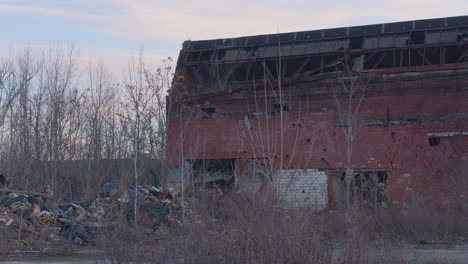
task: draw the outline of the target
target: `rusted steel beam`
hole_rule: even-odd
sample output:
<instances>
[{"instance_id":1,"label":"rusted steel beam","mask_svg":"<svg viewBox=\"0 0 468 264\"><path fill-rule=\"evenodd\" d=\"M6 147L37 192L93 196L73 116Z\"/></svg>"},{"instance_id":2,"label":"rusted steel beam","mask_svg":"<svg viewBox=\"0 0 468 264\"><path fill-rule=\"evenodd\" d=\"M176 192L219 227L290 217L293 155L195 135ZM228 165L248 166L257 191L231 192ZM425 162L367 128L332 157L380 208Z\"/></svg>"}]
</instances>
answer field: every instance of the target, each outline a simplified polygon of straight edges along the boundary
<instances>
[{"instance_id":1,"label":"rusted steel beam","mask_svg":"<svg viewBox=\"0 0 468 264\"><path fill-rule=\"evenodd\" d=\"M372 68L377 68L377 67L382 61L386 55L386 53L382 53L378 60L375 62Z\"/></svg>"},{"instance_id":2,"label":"rusted steel beam","mask_svg":"<svg viewBox=\"0 0 468 264\"><path fill-rule=\"evenodd\" d=\"M366 54L370 53L391 51L414 50L427 48L448 47L454 47L467 46L468 43L464 42L458 42L456 43L432 44L426 44L410 45L402 48L402 47L385 48L375 49L343 50L331 52L323 53L317 53L305 54L290 56L284 56L281 58L300 58L337 55L342 55L346 54L353 55ZM213 60L205 61L198 61L184 62L180 65L186 66L193 65L216 64L246 63L258 61L262 60L267 61L272 61L277 59L277 57L273 57L269 58L253 58L243 59L232 61Z\"/></svg>"},{"instance_id":3,"label":"rusted steel beam","mask_svg":"<svg viewBox=\"0 0 468 264\"><path fill-rule=\"evenodd\" d=\"M307 57L297 70L294 72L293 76L297 76L305 67L310 61L311 61L312 57Z\"/></svg>"}]
</instances>

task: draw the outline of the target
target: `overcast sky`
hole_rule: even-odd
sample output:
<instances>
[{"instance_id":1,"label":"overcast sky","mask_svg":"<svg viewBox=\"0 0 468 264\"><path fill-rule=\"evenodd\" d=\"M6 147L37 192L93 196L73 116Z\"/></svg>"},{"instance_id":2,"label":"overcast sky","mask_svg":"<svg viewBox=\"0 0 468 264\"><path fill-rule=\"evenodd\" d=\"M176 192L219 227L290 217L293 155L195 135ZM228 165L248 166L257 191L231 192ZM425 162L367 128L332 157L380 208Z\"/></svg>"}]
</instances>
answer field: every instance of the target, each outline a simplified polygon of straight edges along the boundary
<instances>
[{"instance_id":1,"label":"overcast sky","mask_svg":"<svg viewBox=\"0 0 468 264\"><path fill-rule=\"evenodd\" d=\"M195 1L175 0L0 0L0 55L5 55L20 49L29 43L30 47L37 48L60 44L73 44L78 48L81 61L101 61L112 71L116 73L123 70L130 56L137 54L139 50L143 49L147 61L155 63L168 56L176 57L184 40L208 39L270 33L295 31L420 19L464 15L468 15L468 0L370 0L362 1L324 0L320 1L306 0L230 0L199 0Z\"/></svg>"}]
</instances>

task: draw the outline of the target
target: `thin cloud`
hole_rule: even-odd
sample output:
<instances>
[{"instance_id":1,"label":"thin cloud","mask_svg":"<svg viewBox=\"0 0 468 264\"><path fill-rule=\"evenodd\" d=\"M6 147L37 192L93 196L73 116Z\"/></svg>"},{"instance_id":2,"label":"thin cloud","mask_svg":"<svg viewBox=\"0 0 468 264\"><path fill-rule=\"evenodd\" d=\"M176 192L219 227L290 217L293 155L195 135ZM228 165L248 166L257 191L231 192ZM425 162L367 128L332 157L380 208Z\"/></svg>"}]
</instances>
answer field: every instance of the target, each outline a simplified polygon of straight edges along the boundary
<instances>
[{"instance_id":1,"label":"thin cloud","mask_svg":"<svg viewBox=\"0 0 468 264\"><path fill-rule=\"evenodd\" d=\"M348 26L348 22L367 23L378 23L390 21L406 20L467 14L468 7L464 7L464 1L455 0L449 5L445 1L433 0L361 1L354 2L352 6L346 1L333 0L322 3L317 3L309 1L298 1L288 4L284 1L275 3L259 1L253 4L248 1L225 1L217 0L194 1L114 0L107 0L103 2L108 6L108 10L125 10L124 14L116 14L111 11L104 14L93 14L95 8L103 3L96 4L90 1L85 1L86 5L81 5L81 10L49 7L39 7L32 1L21 1L30 5L0 4L0 12L23 13L92 21L93 25L83 26L83 30L134 40L163 39L181 40L186 39L198 39L232 37L257 34L275 33L278 26L281 32L306 30L331 27ZM75 3L73 7L80 6ZM1 1L8 3L13 1Z\"/></svg>"},{"instance_id":2,"label":"thin cloud","mask_svg":"<svg viewBox=\"0 0 468 264\"><path fill-rule=\"evenodd\" d=\"M0 0L0 13L21 14L55 17L65 20L73 20L77 39L84 32L98 33L100 39L110 40L110 36L115 36L127 42L125 48L117 42L106 49L88 46L82 49L81 57L91 60L101 58L113 67L123 63L129 55L129 43L135 47L135 51L149 43L153 45L147 54L157 57L166 57L158 54L176 55L181 46L182 41L186 39L206 39L223 38L272 33L296 31L367 24L462 15L468 14L468 6L464 0L453 0L449 2L438 0L433 0L355 1L351 4L346 0L311 1L307 0L288 1L284 0L273 1L261 0L250 1L244 0L235 1L215 0L193 1L182 0L174 1L146 0L91 0L69 1L47 0ZM101 46L94 37L89 43ZM52 33L54 29L47 29Z\"/></svg>"},{"instance_id":3,"label":"thin cloud","mask_svg":"<svg viewBox=\"0 0 468 264\"><path fill-rule=\"evenodd\" d=\"M99 21L103 21L104 17L90 14L77 12L72 10L59 9L53 8L45 8L29 6L22 6L10 5L0 4L0 12L5 13L33 14L36 15L61 17L74 19L85 20Z\"/></svg>"}]
</instances>

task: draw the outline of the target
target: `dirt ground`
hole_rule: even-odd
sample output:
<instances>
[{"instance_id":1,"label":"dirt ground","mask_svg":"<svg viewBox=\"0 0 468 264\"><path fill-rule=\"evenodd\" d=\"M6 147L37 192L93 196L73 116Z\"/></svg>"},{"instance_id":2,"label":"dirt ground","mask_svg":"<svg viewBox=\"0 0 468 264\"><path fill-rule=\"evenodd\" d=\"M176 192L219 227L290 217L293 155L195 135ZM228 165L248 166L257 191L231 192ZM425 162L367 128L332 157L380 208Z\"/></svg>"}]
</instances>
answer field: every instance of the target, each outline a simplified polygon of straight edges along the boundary
<instances>
[{"instance_id":1,"label":"dirt ground","mask_svg":"<svg viewBox=\"0 0 468 264\"><path fill-rule=\"evenodd\" d=\"M416 246L409 248L408 252L408 256L409 260L413 260L417 263L436 263L459 264L464 264L468 263L468 244L461 244L463 245L445 246Z\"/></svg>"},{"instance_id":2,"label":"dirt ground","mask_svg":"<svg viewBox=\"0 0 468 264\"><path fill-rule=\"evenodd\" d=\"M433 264L464 264L468 263L468 242L467 244L451 245L450 246L444 245L409 245L404 251L405 257L410 263ZM81 254L76 256L46 257L33 257L25 258L20 260L0 261L3 264L37 264L42 263L65 264L85 264L108 263L108 262L94 255Z\"/></svg>"}]
</instances>

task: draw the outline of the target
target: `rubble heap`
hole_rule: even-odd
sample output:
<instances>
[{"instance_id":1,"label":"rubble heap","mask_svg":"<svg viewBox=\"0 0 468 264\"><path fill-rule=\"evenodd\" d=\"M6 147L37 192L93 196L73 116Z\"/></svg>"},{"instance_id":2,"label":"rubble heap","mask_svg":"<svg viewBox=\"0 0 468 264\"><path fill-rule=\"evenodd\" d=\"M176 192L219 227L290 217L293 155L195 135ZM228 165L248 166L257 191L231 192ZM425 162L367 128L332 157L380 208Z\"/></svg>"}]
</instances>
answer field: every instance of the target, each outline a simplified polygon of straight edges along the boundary
<instances>
[{"instance_id":1,"label":"rubble heap","mask_svg":"<svg viewBox=\"0 0 468 264\"><path fill-rule=\"evenodd\" d=\"M99 233L103 228L126 226L133 227L135 212L135 199L137 199L138 211L138 221L146 233L158 235L169 225L173 223L178 223L181 217L181 208L182 204L178 194L171 188L160 188L153 186L146 186L128 187L118 182L109 182L104 185L98 198L92 201L58 201L50 187L41 193L4 189L0 189L0 231L2 235L8 231L17 235L10 238L13 243L29 247L29 241L41 241L41 245L77 245L82 246L94 241Z\"/></svg>"}]
</instances>

